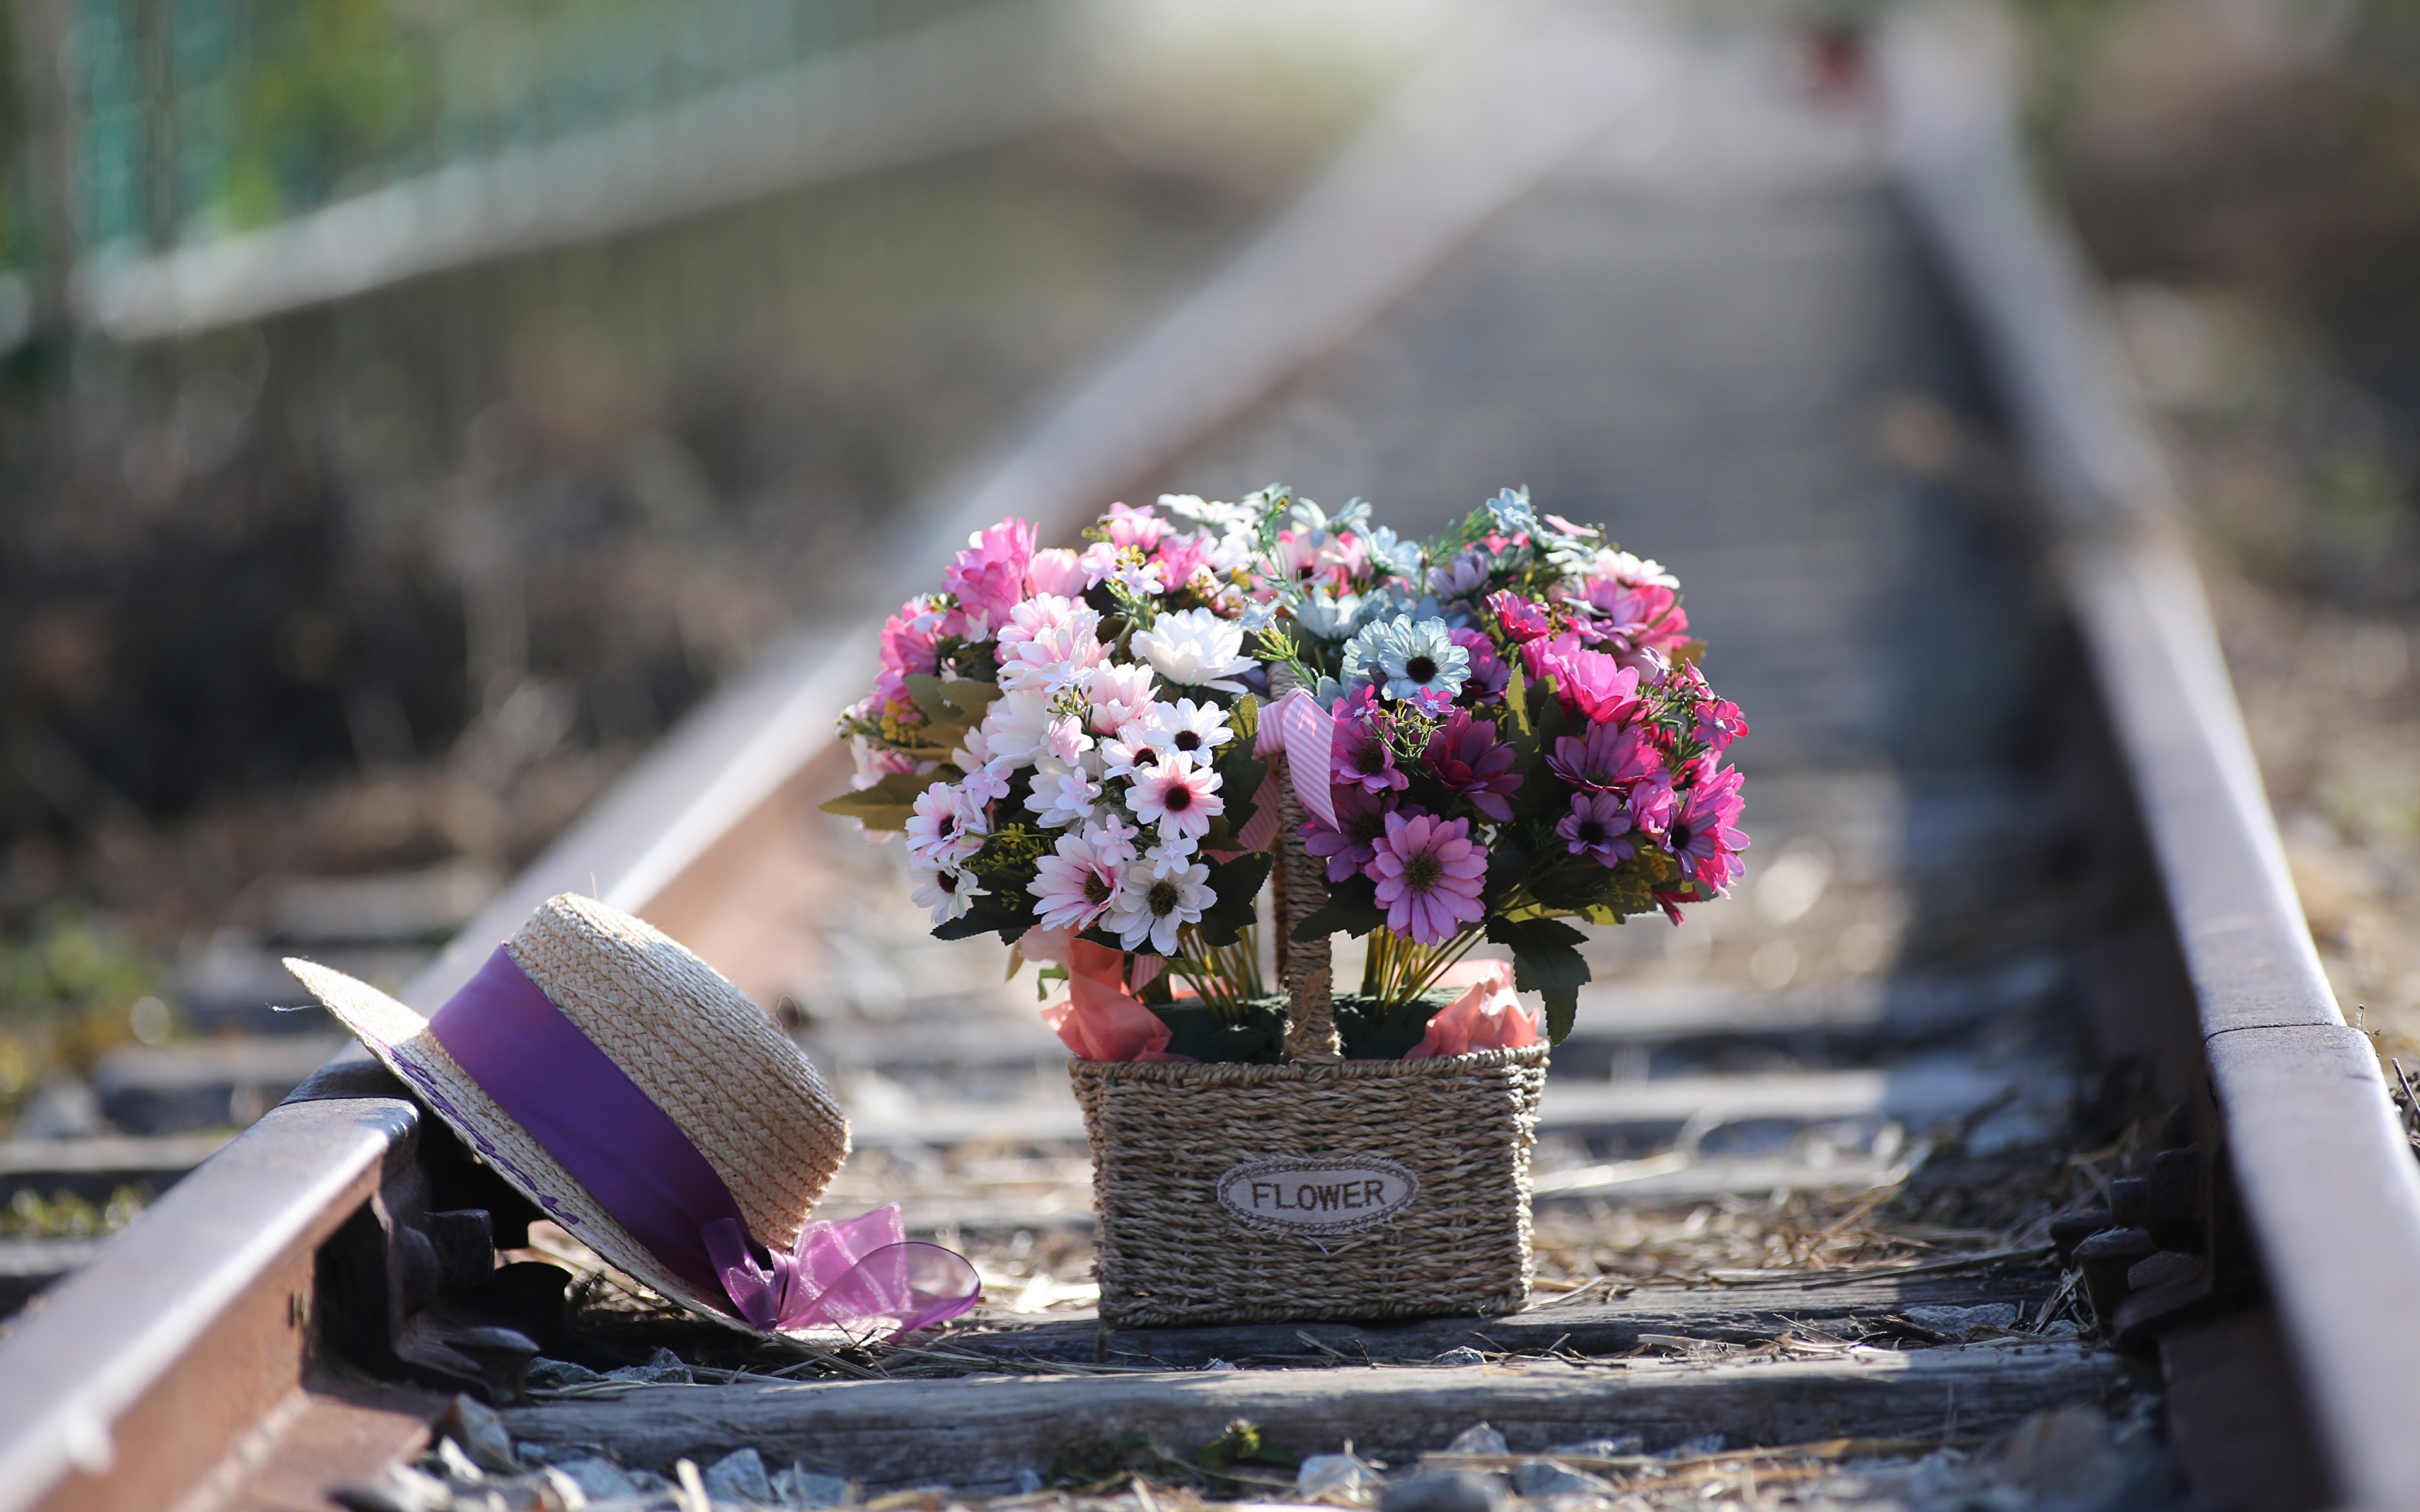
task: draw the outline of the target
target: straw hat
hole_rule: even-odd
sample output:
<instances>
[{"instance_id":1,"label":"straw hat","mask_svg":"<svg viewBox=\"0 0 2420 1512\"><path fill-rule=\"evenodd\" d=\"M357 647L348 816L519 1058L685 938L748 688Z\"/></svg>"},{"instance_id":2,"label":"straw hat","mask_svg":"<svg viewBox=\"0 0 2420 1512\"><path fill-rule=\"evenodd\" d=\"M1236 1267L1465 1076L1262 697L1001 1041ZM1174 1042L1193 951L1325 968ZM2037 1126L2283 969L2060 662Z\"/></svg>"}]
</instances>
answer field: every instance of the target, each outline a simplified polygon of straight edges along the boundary
<instances>
[{"instance_id":1,"label":"straw hat","mask_svg":"<svg viewBox=\"0 0 2420 1512\"><path fill-rule=\"evenodd\" d=\"M815 1069L759 1007L697 957L644 921L588 898L565 893L547 901L503 948L532 983L673 1122L727 1186L752 1236L779 1252L792 1245L849 1149L847 1121ZM732 1304L682 1279L625 1229L595 1196L446 1051L420 1014L362 981L305 961L288 959L287 968L386 1065L408 1082L508 1180L599 1255L663 1295L718 1320L732 1321Z\"/></svg>"}]
</instances>

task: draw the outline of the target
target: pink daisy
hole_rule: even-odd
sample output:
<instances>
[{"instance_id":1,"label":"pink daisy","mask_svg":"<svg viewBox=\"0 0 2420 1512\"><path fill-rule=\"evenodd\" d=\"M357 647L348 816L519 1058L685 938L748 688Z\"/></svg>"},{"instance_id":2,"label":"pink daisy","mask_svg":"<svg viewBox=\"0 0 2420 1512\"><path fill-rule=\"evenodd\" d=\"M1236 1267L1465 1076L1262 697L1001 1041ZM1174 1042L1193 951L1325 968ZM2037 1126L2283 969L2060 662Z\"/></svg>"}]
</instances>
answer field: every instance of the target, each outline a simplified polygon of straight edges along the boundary
<instances>
[{"instance_id":1,"label":"pink daisy","mask_svg":"<svg viewBox=\"0 0 2420 1512\"><path fill-rule=\"evenodd\" d=\"M1217 793L1224 779L1206 764L1196 766L1194 757L1180 751L1170 751L1152 766L1138 768L1126 795L1126 805L1144 824L1156 824L1164 841L1185 836L1197 841L1207 834L1213 817L1224 811L1223 800Z\"/></svg>"},{"instance_id":2,"label":"pink daisy","mask_svg":"<svg viewBox=\"0 0 2420 1512\"><path fill-rule=\"evenodd\" d=\"M1041 928L1081 932L1099 919L1115 898L1125 875L1120 857L1107 848L1073 834L1060 837L1054 853L1036 861L1036 874L1027 888L1038 901L1037 920Z\"/></svg>"},{"instance_id":3,"label":"pink daisy","mask_svg":"<svg viewBox=\"0 0 2420 1512\"><path fill-rule=\"evenodd\" d=\"M1744 869L1737 853L1748 847L1747 836L1735 826L1745 804L1741 792L1744 777L1737 768L1726 768L1710 776L1680 796L1678 807L1666 833L1666 842L1687 874L1694 876L1702 890L1722 894L1738 879Z\"/></svg>"},{"instance_id":4,"label":"pink daisy","mask_svg":"<svg viewBox=\"0 0 2420 1512\"><path fill-rule=\"evenodd\" d=\"M1388 928L1419 945L1438 945L1459 934L1462 925L1479 922L1485 916L1481 895L1487 864L1486 853L1469 840L1467 820L1442 821L1426 815L1406 820L1398 812L1387 815L1384 833L1375 842L1372 871L1377 879L1376 901L1388 909Z\"/></svg>"}]
</instances>

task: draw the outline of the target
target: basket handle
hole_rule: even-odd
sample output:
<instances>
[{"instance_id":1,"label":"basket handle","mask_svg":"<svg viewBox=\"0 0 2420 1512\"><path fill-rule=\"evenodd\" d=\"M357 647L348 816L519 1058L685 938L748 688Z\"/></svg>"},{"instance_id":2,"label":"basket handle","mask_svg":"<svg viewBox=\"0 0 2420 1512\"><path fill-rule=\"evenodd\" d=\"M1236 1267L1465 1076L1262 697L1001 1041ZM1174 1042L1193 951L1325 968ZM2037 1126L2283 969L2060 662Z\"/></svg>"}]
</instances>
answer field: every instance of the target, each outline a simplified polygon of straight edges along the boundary
<instances>
[{"instance_id":1,"label":"basket handle","mask_svg":"<svg viewBox=\"0 0 2420 1512\"><path fill-rule=\"evenodd\" d=\"M1327 938L1295 939L1295 927L1327 903L1324 861L1305 852L1298 830L1305 819L1281 751L1271 757L1281 777L1277 785L1280 819L1273 903L1282 932L1276 953L1287 1000L1284 1050L1295 1062L1340 1063L1343 1059L1333 1016L1330 944ZM1301 685L1290 668L1274 664L1270 669L1271 706Z\"/></svg>"}]
</instances>

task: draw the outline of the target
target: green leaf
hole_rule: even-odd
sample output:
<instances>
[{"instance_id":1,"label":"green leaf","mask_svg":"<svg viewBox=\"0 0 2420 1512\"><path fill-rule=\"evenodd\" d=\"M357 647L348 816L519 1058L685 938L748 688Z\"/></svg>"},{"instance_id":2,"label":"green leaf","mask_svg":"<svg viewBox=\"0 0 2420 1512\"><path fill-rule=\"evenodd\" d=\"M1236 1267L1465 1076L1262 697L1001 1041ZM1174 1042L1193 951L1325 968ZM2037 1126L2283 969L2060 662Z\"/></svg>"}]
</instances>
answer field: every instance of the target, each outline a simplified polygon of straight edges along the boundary
<instances>
[{"instance_id":1,"label":"green leaf","mask_svg":"<svg viewBox=\"0 0 2420 1512\"><path fill-rule=\"evenodd\" d=\"M1000 697L1002 690L995 684L967 679L946 681L933 674L911 674L905 679L909 694L929 721L937 724L951 720L966 728L980 723L990 702Z\"/></svg>"},{"instance_id":2,"label":"green leaf","mask_svg":"<svg viewBox=\"0 0 2420 1512\"><path fill-rule=\"evenodd\" d=\"M1505 702L1520 735L1530 735L1534 733L1529 716L1527 699L1528 686L1522 668L1520 656L1516 654L1510 661L1510 678L1505 692Z\"/></svg>"},{"instance_id":3,"label":"green leaf","mask_svg":"<svg viewBox=\"0 0 2420 1512\"><path fill-rule=\"evenodd\" d=\"M939 774L888 774L869 788L846 792L818 806L824 812L859 819L867 829L900 830L912 816L914 800L941 778Z\"/></svg>"},{"instance_id":4,"label":"green leaf","mask_svg":"<svg viewBox=\"0 0 2420 1512\"><path fill-rule=\"evenodd\" d=\"M1208 882L1217 899L1195 927L1203 942L1216 948L1233 944L1256 919L1255 901L1269 873L1274 857L1266 853L1248 853L1227 862L1210 861Z\"/></svg>"},{"instance_id":5,"label":"green leaf","mask_svg":"<svg viewBox=\"0 0 2420 1512\"><path fill-rule=\"evenodd\" d=\"M1034 923L1028 898L1007 901L1001 893L990 892L976 899L966 915L935 927L931 933L938 939L957 940L997 931L1004 943L1014 945Z\"/></svg>"},{"instance_id":6,"label":"green leaf","mask_svg":"<svg viewBox=\"0 0 2420 1512\"><path fill-rule=\"evenodd\" d=\"M1293 939L1323 938L1340 931L1359 937L1386 922L1386 911L1375 903L1374 887L1366 877L1356 874L1339 883L1330 884L1328 903L1301 920L1292 933Z\"/></svg>"},{"instance_id":7,"label":"green leaf","mask_svg":"<svg viewBox=\"0 0 2420 1512\"><path fill-rule=\"evenodd\" d=\"M1491 921L1486 938L1512 949L1517 991L1540 991L1544 997L1549 1041L1558 1044L1570 1034L1575 1018L1577 989L1590 980L1590 970L1576 947L1587 938L1580 931L1557 919L1541 918L1523 920L1498 918Z\"/></svg>"},{"instance_id":8,"label":"green leaf","mask_svg":"<svg viewBox=\"0 0 2420 1512\"><path fill-rule=\"evenodd\" d=\"M1259 705L1256 698L1249 693L1240 697L1230 711L1229 724L1239 733L1245 749L1249 750L1257 737Z\"/></svg>"},{"instance_id":9,"label":"green leaf","mask_svg":"<svg viewBox=\"0 0 2420 1512\"><path fill-rule=\"evenodd\" d=\"M1255 799L1268 772L1268 765L1252 758L1249 740L1236 742L1235 748L1212 767L1222 779L1219 794L1224 805L1222 816L1233 833L1238 834L1250 824L1256 809Z\"/></svg>"}]
</instances>

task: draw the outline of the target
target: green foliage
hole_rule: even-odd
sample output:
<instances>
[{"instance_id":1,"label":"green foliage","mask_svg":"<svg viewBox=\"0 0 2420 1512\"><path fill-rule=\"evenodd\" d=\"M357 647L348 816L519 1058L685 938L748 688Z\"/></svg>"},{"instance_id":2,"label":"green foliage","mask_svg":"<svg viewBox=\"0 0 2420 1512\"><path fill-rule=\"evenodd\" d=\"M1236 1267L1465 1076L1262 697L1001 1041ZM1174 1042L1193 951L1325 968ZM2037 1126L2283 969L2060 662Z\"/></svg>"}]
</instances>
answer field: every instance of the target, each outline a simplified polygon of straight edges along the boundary
<instances>
[{"instance_id":1,"label":"green foliage","mask_svg":"<svg viewBox=\"0 0 2420 1512\"><path fill-rule=\"evenodd\" d=\"M870 788L846 792L820 805L821 811L860 820L868 829L902 830L913 813L913 802L927 788L942 779L941 774L888 774Z\"/></svg>"},{"instance_id":2,"label":"green foliage","mask_svg":"<svg viewBox=\"0 0 2420 1512\"><path fill-rule=\"evenodd\" d=\"M86 1072L101 1055L132 1039L132 1009L152 991L160 972L156 964L136 941L81 910L62 907L48 912L23 936L0 938L0 1130L4 1130L25 1097L55 1072Z\"/></svg>"},{"instance_id":3,"label":"green foliage","mask_svg":"<svg viewBox=\"0 0 2420 1512\"><path fill-rule=\"evenodd\" d=\"M1230 861L1208 861L1208 884L1218 896L1215 903L1205 911L1195 931L1204 944L1218 948L1233 944L1255 923L1255 902L1274 862L1272 855L1264 853L1246 853Z\"/></svg>"},{"instance_id":4,"label":"green foliage","mask_svg":"<svg viewBox=\"0 0 2420 1512\"><path fill-rule=\"evenodd\" d=\"M1550 1041L1559 1043L1570 1034L1575 1016L1577 989L1590 980L1590 970L1577 949L1587 938L1580 931L1556 918L1536 918L1524 919L1497 918L1490 921L1485 937L1492 942L1507 946L1513 953L1516 990L1540 992L1544 996Z\"/></svg>"},{"instance_id":5,"label":"green foliage","mask_svg":"<svg viewBox=\"0 0 2420 1512\"><path fill-rule=\"evenodd\" d=\"M1297 940L1323 938L1341 931L1358 937L1386 923L1386 911L1376 903L1374 884L1358 873L1330 885L1328 903L1301 919L1295 927L1292 937Z\"/></svg>"}]
</instances>

